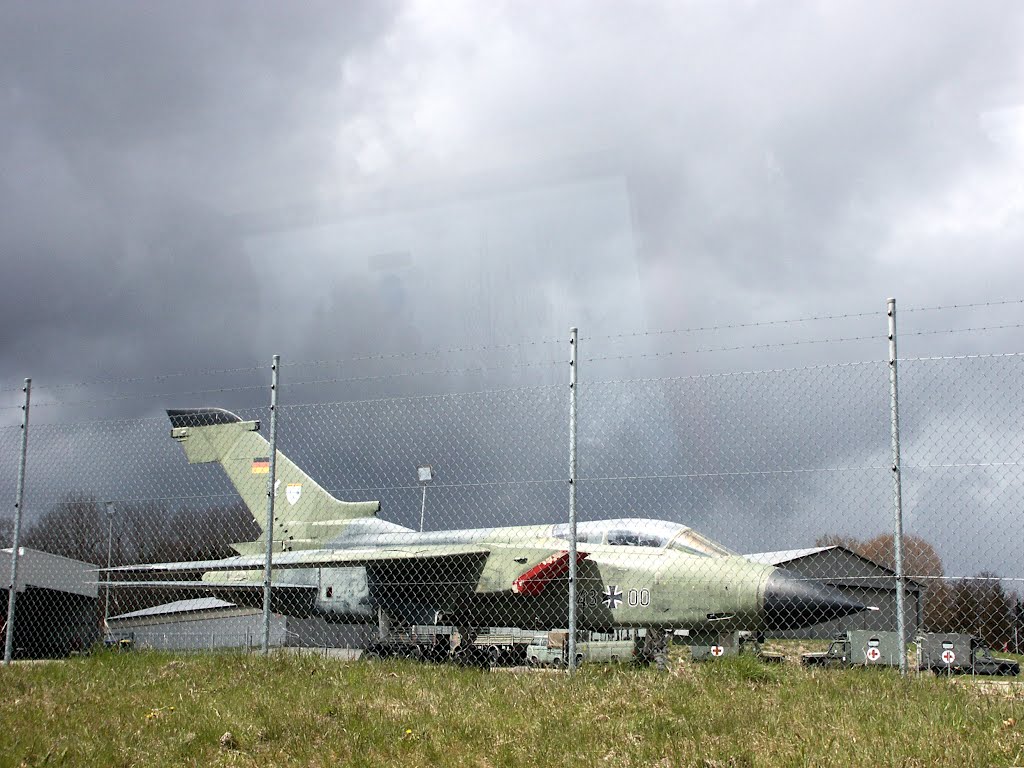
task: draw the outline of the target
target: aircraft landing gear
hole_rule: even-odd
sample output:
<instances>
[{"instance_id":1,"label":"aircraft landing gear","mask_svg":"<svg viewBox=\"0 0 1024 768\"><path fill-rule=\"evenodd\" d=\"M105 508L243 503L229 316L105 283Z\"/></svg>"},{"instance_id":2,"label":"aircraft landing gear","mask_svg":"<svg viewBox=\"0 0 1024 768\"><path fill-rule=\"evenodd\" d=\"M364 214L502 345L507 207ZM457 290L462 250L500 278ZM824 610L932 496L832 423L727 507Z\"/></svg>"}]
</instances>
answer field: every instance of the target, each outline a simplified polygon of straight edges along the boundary
<instances>
[{"instance_id":1,"label":"aircraft landing gear","mask_svg":"<svg viewBox=\"0 0 1024 768\"><path fill-rule=\"evenodd\" d=\"M668 672L668 655L670 631L657 628L648 627L644 638L637 638L634 657L638 664L645 666L655 664L659 672Z\"/></svg>"},{"instance_id":2,"label":"aircraft landing gear","mask_svg":"<svg viewBox=\"0 0 1024 768\"><path fill-rule=\"evenodd\" d=\"M460 666L475 667L484 670L490 670L493 659L489 649L477 646L475 642L478 633L476 628L464 627L457 628L458 636L458 641L452 652L452 660Z\"/></svg>"}]
</instances>

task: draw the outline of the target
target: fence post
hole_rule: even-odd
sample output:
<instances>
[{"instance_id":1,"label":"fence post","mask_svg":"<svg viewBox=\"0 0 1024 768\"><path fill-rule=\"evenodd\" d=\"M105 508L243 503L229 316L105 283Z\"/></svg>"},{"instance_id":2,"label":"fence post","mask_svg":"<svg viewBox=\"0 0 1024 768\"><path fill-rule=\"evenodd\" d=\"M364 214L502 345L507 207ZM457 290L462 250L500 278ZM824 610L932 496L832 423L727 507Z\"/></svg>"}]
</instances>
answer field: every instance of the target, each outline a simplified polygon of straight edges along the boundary
<instances>
[{"instance_id":1,"label":"fence post","mask_svg":"<svg viewBox=\"0 0 1024 768\"><path fill-rule=\"evenodd\" d=\"M24 487L27 453L31 383L31 378L26 378L23 389L25 396L23 408L22 436L16 490L14 525L12 536L12 547L10 575L4 656L4 666L9 665L13 657L15 628L15 607L17 592L17 574L19 561L20 537L22 520Z\"/></svg>"},{"instance_id":2,"label":"fence post","mask_svg":"<svg viewBox=\"0 0 1024 768\"><path fill-rule=\"evenodd\" d=\"M891 432L893 493L895 518L894 535L894 549L896 592L897 632L898 636L901 674L905 676L908 672L907 647L904 600L905 584L903 548L903 531L900 448L897 361L896 304L895 298L889 298L887 302L891 412Z\"/></svg>"},{"instance_id":3,"label":"fence post","mask_svg":"<svg viewBox=\"0 0 1024 768\"><path fill-rule=\"evenodd\" d=\"M277 411L280 356L275 354L272 359L271 403L270 407L269 470L267 485L267 514L265 530L266 540L263 593L263 625L261 650L264 655L269 654L270 640L272 563L273 542L277 440Z\"/></svg>"},{"instance_id":4,"label":"fence post","mask_svg":"<svg viewBox=\"0 0 1024 768\"><path fill-rule=\"evenodd\" d=\"M577 529L576 520L577 424L577 406L576 391L578 363L578 329L573 326L570 330L569 459L569 518L568 629L567 668L571 675L576 668L577 580Z\"/></svg>"}]
</instances>

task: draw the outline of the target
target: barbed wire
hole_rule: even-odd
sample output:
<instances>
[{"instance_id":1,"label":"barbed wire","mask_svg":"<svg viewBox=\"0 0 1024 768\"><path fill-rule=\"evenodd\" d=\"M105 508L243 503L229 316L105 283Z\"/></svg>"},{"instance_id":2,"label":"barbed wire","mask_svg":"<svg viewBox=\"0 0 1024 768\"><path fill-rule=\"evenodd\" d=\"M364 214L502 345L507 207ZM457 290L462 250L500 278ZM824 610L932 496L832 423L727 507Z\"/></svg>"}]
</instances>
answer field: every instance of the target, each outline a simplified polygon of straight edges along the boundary
<instances>
[{"instance_id":1,"label":"barbed wire","mask_svg":"<svg viewBox=\"0 0 1024 768\"><path fill-rule=\"evenodd\" d=\"M464 392L453 392L413 395L369 398L356 400L303 403L277 404L278 411L335 406L366 405L381 403L393 403L418 402L478 396L500 395L548 390L563 389L565 385L557 384L505 388L475 390Z\"/></svg>"},{"instance_id":2,"label":"barbed wire","mask_svg":"<svg viewBox=\"0 0 1024 768\"><path fill-rule=\"evenodd\" d=\"M954 468L972 468L1001 467L1005 466L1010 467L1024 465L1024 462L972 462L950 463L913 463L901 462L902 469L931 469Z\"/></svg>"},{"instance_id":3,"label":"barbed wire","mask_svg":"<svg viewBox=\"0 0 1024 768\"><path fill-rule=\"evenodd\" d=\"M883 470L891 472L891 465L869 465L862 467L838 467L804 468L718 472L710 472L644 475L600 476L577 476L577 482L588 481L632 481L711 478L723 477L763 476L823 473L859 472Z\"/></svg>"},{"instance_id":4,"label":"barbed wire","mask_svg":"<svg viewBox=\"0 0 1024 768\"><path fill-rule=\"evenodd\" d=\"M144 400L182 397L194 395L213 394L229 392L269 390L269 385L250 385L237 387L225 387L179 392L143 393L119 393L109 397L84 400L52 400L32 403L33 410L42 407L65 406L88 406L95 407L106 403L133 400Z\"/></svg>"},{"instance_id":5,"label":"barbed wire","mask_svg":"<svg viewBox=\"0 0 1024 768\"><path fill-rule=\"evenodd\" d=\"M265 365L228 368L195 369L161 373L148 376L100 378L69 383L51 384L38 384L33 381L33 391L52 391L94 386L105 384L124 384L166 381L170 379L191 376L206 376L241 373L254 373L269 370L270 364Z\"/></svg>"},{"instance_id":6,"label":"barbed wire","mask_svg":"<svg viewBox=\"0 0 1024 768\"><path fill-rule=\"evenodd\" d=\"M996 301L946 305L900 308L899 313L905 313L931 311L939 311L959 309L988 307L1012 305L1020 305L1024 304L1024 298Z\"/></svg>"},{"instance_id":7,"label":"barbed wire","mask_svg":"<svg viewBox=\"0 0 1024 768\"><path fill-rule=\"evenodd\" d=\"M747 345L741 345L729 347L705 348L698 348L690 350L672 350L663 352L643 353L584 358L583 362L598 362L637 359L651 359L681 355L725 352L762 350L776 348L823 344L871 341L880 343L885 337L881 334L869 336L847 337L841 337L822 339L815 339Z\"/></svg>"},{"instance_id":8,"label":"barbed wire","mask_svg":"<svg viewBox=\"0 0 1024 768\"><path fill-rule=\"evenodd\" d=\"M529 479L494 481L487 481L460 483L446 483L442 484L431 482L428 487L432 490L439 489L484 488L488 487L555 484L563 485L567 483L567 479L560 478L554 479ZM333 494L386 491L419 491L424 487L419 484L407 485L377 486L334 488L328 489L329 493Z\"/></svg>"},{"instance_id":9,"label":"barbed wire","mask_svg":"<svg viewBox=\"0 0 1024 768\"><path fill-rule=\"evenodd\" d=\"M294 382L281 382L282 388L323 384L354 383L426 376L436 376L478 374L484 374L504 369L518 369L547 366L568 365L568 359L558 361L545 361L487 366L474 368L452 369L406 372L355 377L337 377Z\"/></svg>"},{"instance_id":10,"label":"barbed wire","mask_svg":"<svg viewBox=\"0 0 1024 768\"><path fill-rule=\"evenodd\" d=\"M898 332L898 337L913 336L922 336L977 332L981 332L1024 328L1024 323L1015 323L992 326L984 326L963 328L943 329L926 330L916 331L902 331Z\"/></svg>"},{"instance_id":11,"label":"barbed wire","mask_svg":"<svg viewBox=\"0 0 1024 768\"><path fill-rule=\"evenodd\" d=\"M235 492L225 492L223 493L197 494L189 494L169 496L123 496L115 497L103 496L99 498L82 500L74 499L75 503L104 505L110 503L115 504L115 514L118 505L137 504L155 502L184 501L198 501L218 499L231 499L242 503L241 497ZM61 498L60 494L52 495L35 500L35 503L25 508L27 512L51 502L55 498Z\"/></svg>"},{"instance_id":12,"label":"barbed wire","mask_svg":"<svg viewBox=\"0 0 1024 768\"><path fill-rule=\"evenodd\" d=\"M964 360L987 359L1008 358L1023 357L1024 353L1018 352L1005 352L1003 353L981 353L954 355L944 355L917 357L899 357L897 362L928 362L941 361Z\"/></svg>"},{"instance_id":13,"label":"barbed wire","mask_svg":"<svg viewBox=\"0 0 1024 768\"><path fill-rule=\"evenodd\" d=\"M671 329L635 331L612 334L589 336L583 337L588 340L606 340L690 333L745 329L803 323L808 322L853 319L884 315L883 311L879 311L825 315L821 315L765 321L733 324L724 324Z\"/></svg>"},{"instance_id":14,"label":"barbed wire","mask_svg":"<svg viewBox=\"0 0 1024 768\"><path fill-rule=\"evenodd\" d=\"M506 351L546 345L561 344L569 344L567 339L548 339L496 345L463 346L443 348L423 351L394 353L375 355L368 354L335 360L325 360L282 362L282 367L326 367L343 365L347 363L358 362L412 359L430 357L436 357L447 354L457 354L473 352Z\"/></svg>"},{"instance_id":15,"label":"barbed wire","mask_svg":"<svg viewBox=\"0 0 1024 768\"><path fill-rule=\"evenodd\" d=\"M724 371L709 373L688 374L659 377L649 377L609 379L587 379L578 385L581 391L592 386L616 384L635 384L702 380L723 378L753 376L846 368L864 366L876 366L887 363L887 361L879 359L818 364L785 368L777 368L755 369L740 371Z\"/></svg>"}]
</instances>

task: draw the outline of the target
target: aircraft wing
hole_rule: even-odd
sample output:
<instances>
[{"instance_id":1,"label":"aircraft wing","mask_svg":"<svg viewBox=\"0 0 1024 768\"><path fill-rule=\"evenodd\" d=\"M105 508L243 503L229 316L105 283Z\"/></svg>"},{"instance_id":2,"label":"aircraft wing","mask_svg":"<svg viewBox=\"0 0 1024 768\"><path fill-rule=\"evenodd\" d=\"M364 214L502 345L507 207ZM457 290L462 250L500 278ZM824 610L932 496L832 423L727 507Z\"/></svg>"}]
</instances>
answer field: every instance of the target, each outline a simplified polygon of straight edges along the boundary
<instances>
[{"instance_id":1,"label":"aircraft wing","mask_svg":"<svg viewBox=\"0 0 1024 768\"><path fill-rule=\"evenodd\" d=\"M500 544L440 544L431 545L353 549L330 549L277 552L272 555L272 570L365 567L378 586L394 588L446 588L457 592L508 593L529 597L540 596L551 584L562 582L569 568L569 553L564 550L541 547L511 547ZM232 572L260 572L264 566L265 555L243 555L216 560L127 565L103 570L107 573L138 580L113 582L112 586L169 587L182 584L181 588L225 592L233 587L243 590L261 586L256 582L226 575ZM287 579L274 584L275 588L316 589L316 580L306 585ZM161 578L186 577L204 574L203 581L181 582L164 582ZM587 557L586 552L578 552L577 563Z\"/></svg>"},{"instance_id":2,"label":"aircraft wing","mask_svg":"<svg viewBox=\"0 0 1024 768\"><path fill-rule=\"evenodd\" d=\"M272 553L272 569L305 569L323 567L386 566L399 566L402 562L413 563L434 560L460 560L485 559L490 552L490 548L473 545L446 544L409 547L305 550ZM100 570L105 573L119 573L140 576L147 574L189 574L256 570L264 567L265 555L244 555L215 560L126 565Z\"/></svg>"},{"instance_id":3,"label":"aircraft wing","mask_svg":"<svg viewBox=\"0 0 1024 768\"><path fill-rule=\"evenodd\" d=\"M262 582L249 581L231 582L200 580L137 581L124 581L116 580L109 582L103 581L91 582L99 588L129 588L175 590L192 590L208 592L247 592L254 589L263 590ZM274 583L273 589L278 590L287 589L299 592L306 590L317 590L317 584L298 584L294 583L280 584Z\"/></svg>"}]
</instances>

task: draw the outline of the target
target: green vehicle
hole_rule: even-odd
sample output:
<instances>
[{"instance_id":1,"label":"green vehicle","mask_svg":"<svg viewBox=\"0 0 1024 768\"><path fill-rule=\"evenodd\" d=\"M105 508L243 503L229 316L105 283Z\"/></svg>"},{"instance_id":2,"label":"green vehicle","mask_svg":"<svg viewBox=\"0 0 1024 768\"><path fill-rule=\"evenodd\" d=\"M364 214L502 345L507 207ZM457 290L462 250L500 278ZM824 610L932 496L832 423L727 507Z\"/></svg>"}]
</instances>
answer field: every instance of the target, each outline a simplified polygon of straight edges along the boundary
<instances>
[{"instance_id":1,"label":"green vehicle","mask_svg":"<svg viewBox=\"0 0 1024 768\"><path fill-rule=\"evenodd\" d=\"M259 433L260 425L219 408L168 410L172 434L190 464L219 463L262 530L259 540L232 544L237 556L213 560L130 565L104 571L118 578L111 586L187 589L224 597L239 605L261 606L268 536L271 541L272 611L295 616L321 616L330 621L374 623L397 630L423 624L444 624L457 627L465 653L472 653L479 628L509 626L533 631L568 626L569 531L565 523L420 532L380 519L380 501L347 501L336 498L278 450L272 463L268 442ZM724 632L755 628L768 631L803 627L864 610L865 606L826 586L770 565L752 562L679 523L643 518L621 518L582 522L577 527L576 627L582 631L610 632L619 628L682 629L706 632ZM268 497L275 499L272 529L266 531Z\"/></svg>"},{"instance_id":2,"label":"green vehicle","mask_svg":"<svg viewBox=\"0 0 1024 768\"><path fill-rule=\"evenodd\" d=\"M898 667L900 663L898 633L889 631L850 630L834 639L826 652L805 653L801 657L801 664L805 666L837 667L872 666L881 666Z\"/></svg>"},{"instance_id":3,"label":"green vehicle","mask_svg":"<svg viewBox=\"0 0 1024 768\"><path fill-rule=\"evenodd\" d=\"M576 665L584 663L614 663L633 660L636 644L633 640L593 640L576 642ZM529 666L562 668L566 666L568 636L566 632L550 632L546 635L536 637L526 651L527 662Z\"/></svg>"}]
</instances>

